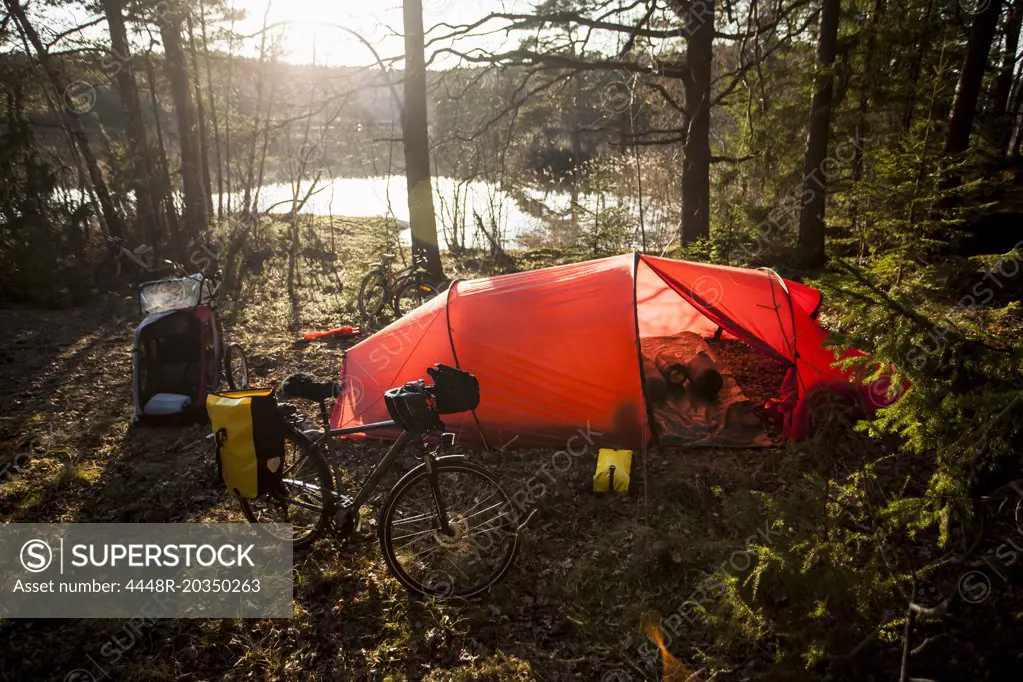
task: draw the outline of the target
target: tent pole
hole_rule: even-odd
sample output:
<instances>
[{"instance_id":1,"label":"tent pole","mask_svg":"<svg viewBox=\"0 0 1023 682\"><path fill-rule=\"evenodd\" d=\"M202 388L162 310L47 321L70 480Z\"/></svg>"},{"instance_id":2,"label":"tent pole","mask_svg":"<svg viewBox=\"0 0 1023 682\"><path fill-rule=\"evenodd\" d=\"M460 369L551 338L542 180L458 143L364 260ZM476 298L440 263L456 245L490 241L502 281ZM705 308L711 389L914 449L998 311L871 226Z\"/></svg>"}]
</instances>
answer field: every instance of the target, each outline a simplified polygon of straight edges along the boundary
<instances>
[{"instance_id":1,"label":"tent pole","mask_svg":"<svg viewBox=\"0 0 1023 682\"><path fill-rule=\"evenodd\" d=\"M456 278L449 286L446 291L445 312L447 329L454 362L457 369L461 369L458 359L453 338L453 332L451 326L451 294L457 285L461 280ZM471 412L475 423L483 446L485 451L489 452L490 448L475 410L474 408Z\"/></svg>"},{"instance_id":2,"label":"tent pole","mask_svg":"<svg viewBox=\"0 0 1023 682\"><path fill-rule=\"evenodd\" d=\"M640 451L642 456L643 478L643 523L648 525L647 454L648 449L647 444L648 440L652 440L659 449L659 442L649 398L647 394L645 376L643 368L643 359L638 318L638 269L642 255L637 249L634 253L633 272L633 302L638 369L643 400L643 410L646 415L646 423L640 423Z\"/></svg>"},{"instance_id":3,"label":"tent pole","mask_svg":"<svg viewBox=\"0 0 1023 682\"><path fill-rule=\"evenodd\" d=\"M790 292L784 280L775 270L762 266L759 270L765 271L778 279L782 289L785 294L789 307L792 330L792 336L790 345L791 351L793 368L795 369L797 381L801 384L803 384L802 378L799 373L797 361L798 357L798 352L796 326L794 308ZM785 338L784 327L776 305L775 310L783 336ZM774 300L774 282L772 278L771 281L772 300ZM806 387L803 386L804 392Z\"/></svg>"}]
</instances>

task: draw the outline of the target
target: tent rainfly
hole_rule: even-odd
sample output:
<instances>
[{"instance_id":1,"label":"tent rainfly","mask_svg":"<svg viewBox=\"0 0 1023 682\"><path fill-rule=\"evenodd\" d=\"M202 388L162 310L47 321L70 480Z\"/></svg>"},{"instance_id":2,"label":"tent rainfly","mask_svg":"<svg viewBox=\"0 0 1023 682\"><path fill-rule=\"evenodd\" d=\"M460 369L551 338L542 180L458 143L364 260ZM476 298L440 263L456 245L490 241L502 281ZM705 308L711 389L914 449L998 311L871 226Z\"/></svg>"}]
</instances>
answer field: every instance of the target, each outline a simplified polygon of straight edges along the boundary
<instances>
[{"instance_id":1,"label":"tent rainfly","mask_svg":"<svg viewBox=\"0 0 1023 682\"><path fill-rule=\"evenodd\" d=\"M453 283L446 292L346 351L341 365L342 394L335 403L331 421L334 429L388 420L382 393L406 382L426 377L425 369L438 362L456 366L478 376L482 401L474 414L445 415L445 424L465 445L494 447L571 446L583 439L591 445L641 448L655 435L644 370L642 340L688 332L707 338L737 339L789 368L779 392L785 435L798 440L806 435L805 420L798 416L813 388L841 386L864 394L870 388L852 385L853 378L833 365L835 354L823 345L827 333L816 323L821 292L765 269L747 269L666 259L636 253L526 272Z\"/></svg>"}]
</instances>

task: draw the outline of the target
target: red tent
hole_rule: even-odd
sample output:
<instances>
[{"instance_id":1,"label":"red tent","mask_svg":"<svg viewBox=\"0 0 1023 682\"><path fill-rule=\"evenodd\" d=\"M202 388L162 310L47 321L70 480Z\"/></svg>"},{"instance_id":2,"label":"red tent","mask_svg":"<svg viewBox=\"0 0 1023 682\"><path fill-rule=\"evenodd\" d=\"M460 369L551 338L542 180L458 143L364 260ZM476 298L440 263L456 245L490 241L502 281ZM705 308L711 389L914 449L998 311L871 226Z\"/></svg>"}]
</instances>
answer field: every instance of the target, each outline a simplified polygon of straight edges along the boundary
<instances>
[{"instance_id":1,"label":"red tent","mask_svg":"<svg viewBox=\"0 0 1023 682\"><path fill-rule=\"evenodd\" d=\"M651 435L651 412L645 392L641 340L684 332L739 340L790 368L780 394L784 412L791 412L816 383L845 379L843 373L832 367L833 353L822 345L826 333L815 322L822 295L815 289L780 277L775 272L671 260L636 253L483 279L456 282L443 294L350 349L343 358L340 375L345 394L335 403L331 424L337 429L389 419L382 396L385 390L426 376L425 369L437 362L457 366L478 376L482 400L475 414L447 415L444 423L467 444L481 444L481 433L489 446L572 446L573 439L588 438L597 444L639 448ZM788 419L785 432L801 436Z\"/></svg>"}]
</instances>

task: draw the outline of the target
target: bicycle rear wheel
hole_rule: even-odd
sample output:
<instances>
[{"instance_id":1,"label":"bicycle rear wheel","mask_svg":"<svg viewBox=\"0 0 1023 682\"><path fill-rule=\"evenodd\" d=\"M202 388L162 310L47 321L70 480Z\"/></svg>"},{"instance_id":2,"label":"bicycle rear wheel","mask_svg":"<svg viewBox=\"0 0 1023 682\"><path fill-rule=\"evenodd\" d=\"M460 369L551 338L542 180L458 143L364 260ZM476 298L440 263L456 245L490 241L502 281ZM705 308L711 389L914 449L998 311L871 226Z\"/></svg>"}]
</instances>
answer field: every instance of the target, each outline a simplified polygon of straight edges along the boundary
<instances>
[{"instance_id":1,"label":"bicycle rear wheel","mask_svg":"<svg viewBox=\"0 0 1023 682\"><path fill-rule=\"evenodd\" d=\"M263 526L264 523L293 523L293 534L282 539L291 540L295 551L306 549L321 536L328 526L333 512L333 479L329 466L319 451L305 436L289 429L286 436L286 446L283 467L283 494L267 495L254 499L239 499L242 510L248 522L258 525L262 532L278 537Z\"/></svg>"},{"instance_id":2,"label":"bicycle rear wheel","mask_svg":"<svg viewBox=\"0 0 1023 682\"><path fill-rule=\"evenodd\" d=\"M469 597L483 592L502 578L512 563L518 548L518 521L512 501L489 472L458 457L443 457L435 460L436 490L440 498L439 504L425 464L417 467L404 476L389 493L381 512L379 527L381 545L388 568L401 584L414 593L440 597ZM442 533L438 508L444 509L452 531L450 535Z\"/></svg>"},{"instance_id":3,"label":"bicycle rear wheel","mask_svg":"<svg viewBox=\"0 0 1023 682\"><path fill-rule=\"evenodd\" d=\"M393 302L395 317L399 319L422 305L439 294L438 290L431 284L424 281L408 280L397 289Z\"/></svg>"}]
</instances>

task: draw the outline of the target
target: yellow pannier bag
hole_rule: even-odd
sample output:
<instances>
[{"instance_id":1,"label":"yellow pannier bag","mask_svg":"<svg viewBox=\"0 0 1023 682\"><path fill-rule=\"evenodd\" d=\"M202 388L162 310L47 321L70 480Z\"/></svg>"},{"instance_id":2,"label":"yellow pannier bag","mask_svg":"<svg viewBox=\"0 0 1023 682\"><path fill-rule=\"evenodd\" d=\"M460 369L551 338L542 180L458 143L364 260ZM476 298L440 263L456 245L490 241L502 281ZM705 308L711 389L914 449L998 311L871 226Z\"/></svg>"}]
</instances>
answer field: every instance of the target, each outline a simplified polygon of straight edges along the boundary
<instances>
[{"instance_id":1,"label":"yellow pannier bag","mask_svg":"<svg viewBox=\"0 0 1023 682\"><path fill-rule=\"evenodd\" d=\"M598 454L597 467L593 482L593 492L606 492L610 491L628 493L632 456L632 450L616 450L601 448Z\"/></svg>"},{"instance_id":2,"label":"yellow pannier bag","mask_svg":"<svg viewBox=\"0 0 1023 682\"><path fill-rule=\"evenodd\" d=\"M273 389L250 389L207 394L206 406L211 422L216 448L219 473L231 496L250 499L282 490L282 467L285 450L286 423L279 411Z\"/></svg>"}]
</instances>

